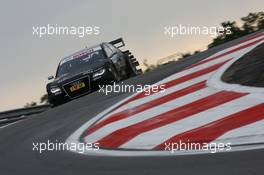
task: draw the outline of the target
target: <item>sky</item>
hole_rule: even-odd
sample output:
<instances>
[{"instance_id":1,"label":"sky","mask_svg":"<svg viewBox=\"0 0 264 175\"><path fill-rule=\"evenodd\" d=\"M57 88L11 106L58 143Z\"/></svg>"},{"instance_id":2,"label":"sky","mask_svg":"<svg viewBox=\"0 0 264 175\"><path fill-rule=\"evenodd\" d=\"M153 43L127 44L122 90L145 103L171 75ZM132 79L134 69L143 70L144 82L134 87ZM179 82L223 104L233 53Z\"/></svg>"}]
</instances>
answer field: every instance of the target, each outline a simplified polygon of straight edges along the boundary
<instances>
[{"instance_id":1,"label":"sky","mask_svg":"<svg viewBox=\"0 0 264 175\"><path fill-rule=\"evenodd\" d=\"M139 60L141 64L145 58L149 63L154 64L160 59L169 55L179 52L183 53L189 51L204 50L213 38L209 35L189 35L170 37L164 34L164 26L176 26L180 24L196 26L218 26L222 22L229 20L239 21L241 17L245 16L250 12L256 12L263 11L264 4L264 0L204 0L200 1L194 0L97 0L73 0L56 1L48 0L44 1L32 0L11 0L1 2L0 11L0 18L1 22L0 35L1 39L0 44L1 57L0 58L0 78L1 82L0 91L0 111L23 107L27 103L34 101L39 102L42 95L46 93L47 76L54 75L60 59L85 47L97 44L104 41L110 41L119 37L123 37L127 46ZM46 24L62 26L100 26L100 35L90 35L83 38L68 35L58 36L39 37L33 34L33 27L40 26L48 26Z\"/></svg>"}]
</instances>

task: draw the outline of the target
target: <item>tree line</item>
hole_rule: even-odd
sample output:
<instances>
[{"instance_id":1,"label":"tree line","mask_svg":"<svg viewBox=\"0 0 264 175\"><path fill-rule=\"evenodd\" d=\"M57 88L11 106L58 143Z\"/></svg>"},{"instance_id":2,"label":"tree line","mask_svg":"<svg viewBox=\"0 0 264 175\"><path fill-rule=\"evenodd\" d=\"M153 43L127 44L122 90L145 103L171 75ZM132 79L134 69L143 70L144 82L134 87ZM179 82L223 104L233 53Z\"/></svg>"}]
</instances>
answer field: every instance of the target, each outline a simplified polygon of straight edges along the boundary
<instances>
[{"instance_id":1,"label":"tree line","mask_svg":"<svg viewBox=\"0 0 264 175\"><path fill-rule=\"evenodd\" d=\"M220 23L221 27L228 28L230 29L231 33L227 33L227 31L219 33L218 34L212 41L212 42L207 45L208 49L227 42L241 37L255 32L259 30L264 29L264 12L258 12L254 13L250 13L246 16L241 18L240 19L242 23L240 27L236 21L227 21ZM198 49L197 51L191 52L182 53L176 54L180 57L175 60L169 61L172 62L177 61L188 57L192 55L194 55L200 52ZM144 60L143 65L146 67L145 72L151 71L152 70L160 66L164 65L165 64L160 64L152 65L154 64L149 64L147 60Z\"/></svg>"}]
</instances>

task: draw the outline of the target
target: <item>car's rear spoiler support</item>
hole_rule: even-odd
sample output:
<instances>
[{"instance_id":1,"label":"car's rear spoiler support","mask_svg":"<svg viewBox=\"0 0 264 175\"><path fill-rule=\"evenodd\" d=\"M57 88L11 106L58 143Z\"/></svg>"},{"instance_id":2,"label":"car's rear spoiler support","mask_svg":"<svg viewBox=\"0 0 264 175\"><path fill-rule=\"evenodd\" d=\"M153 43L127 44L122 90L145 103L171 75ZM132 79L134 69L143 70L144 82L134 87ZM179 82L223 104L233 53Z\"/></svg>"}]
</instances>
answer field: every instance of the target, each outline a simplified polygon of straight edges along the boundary
<instances>
[{"instance_id":1,"label":"car's rear spoiler support","mask_svg":"<svg viewBox=\"0 0 264 175\"><path fill-rule=\"evenodd\" d=\"M118 38L118 39L108 42L118 48L125 46L125 44L122 38Z\"/></svg>"}]
</instances>

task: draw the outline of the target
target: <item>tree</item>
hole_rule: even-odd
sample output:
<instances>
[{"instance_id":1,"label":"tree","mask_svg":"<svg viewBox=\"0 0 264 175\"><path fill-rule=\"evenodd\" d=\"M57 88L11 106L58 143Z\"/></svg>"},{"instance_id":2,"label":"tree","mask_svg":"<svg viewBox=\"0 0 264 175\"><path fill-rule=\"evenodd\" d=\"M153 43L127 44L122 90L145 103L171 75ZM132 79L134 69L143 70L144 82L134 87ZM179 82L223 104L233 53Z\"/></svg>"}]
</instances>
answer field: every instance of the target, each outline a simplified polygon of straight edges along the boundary
<instances>
[{"instance_id":1,"label":"tree","mask_svg":"<svg viewBox=\"0 0 264 175\"><path fill-rule=\"evenodd\" d=\"M264 14L264 12L259 12L257 13L249 13L249 15L245 17L242 17L241 19L244 23L242 27L244 31L244 34L249 34L254 32L264 27L261 25L263 24Z\"/></svg>"},{"instance_id":2,"label":"tree","mask_svg":"<svg viewBox=\"0 0 264 175\"><path fill-rule=\"evenodd\" d=\"M192 55L192 53L190 52L185 52L187 53L183 53L182 52L181 57L180 59L188 57Z\"/></svg>"},{"instance_id":3,"label":"tree","mask_svg":"<svg viewBox=\"0 0 264 175\"><path fill-rule=\"evenodd\" d=\"M208 45L208 48L210 48L224 43L240 37L244 35L243 31L242 29L238 27L237 23L234 21L227 21L222 23L221 22L221 26L225 28L230 28L231 34L228 34L226 31L220 34L215 38L214 37L213 42Z\"/></svg>"},{"instance_id":4,"label":"tree","mask_svg":"<svg viewBox=\"0 0 264 175\"><path fill-rule=\"evenodd\" d=\"M40 101L40 103L48 103L48 95L47 94L43 94L45 95L41 96Z\"/></svg>"},{"instance_id":5,"label":"tree","mask_svg":"<svg viewBox=\"0 0 264 175\"><path fill-rule=\"evenodd\" d=\"M255 13L250 13L245 17L241 17L242 25L240 28L235 21L228 21L221 23L221 26L225 28L229 27L230 28L231 34L229 34L226 32L220 34L215 38L213 40L208 46L208 48L210 48L224 43L238 38L243 36L257 31L261 29L264 29L264 12L259 12Z\"/></svg>"},{"instance_id":6,"label":"tree","mask_svg":"<svg viewBox=\"0 0 264 175\"><path fill-rule=\"evenodd\" d=\"M35 102L30 102L32 103L28 103L24 106L25 108L32 107L36 106L38 104Z\"/></svg>"},{"instance_id":7,"label":"tree","mask_svg":"<svg viewBox=\"0 0 264 175\"><path fill-rule=\"evenodd\" d=\"M143 64L146 68L147 69L143 72L148 72L156 68L158 65L153 65L148 63L146 59L144 59Z\"/></svg>"}]
</instances>

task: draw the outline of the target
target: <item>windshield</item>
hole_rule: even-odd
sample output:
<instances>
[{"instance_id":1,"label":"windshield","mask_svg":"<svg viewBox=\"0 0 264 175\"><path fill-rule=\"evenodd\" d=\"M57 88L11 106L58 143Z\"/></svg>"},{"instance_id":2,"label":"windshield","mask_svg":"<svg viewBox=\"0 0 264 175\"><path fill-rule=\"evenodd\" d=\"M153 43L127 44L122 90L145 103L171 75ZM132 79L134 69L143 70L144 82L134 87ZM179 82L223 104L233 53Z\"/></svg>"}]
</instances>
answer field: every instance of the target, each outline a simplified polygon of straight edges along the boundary
<instances>
[{"instance_id":1,"label":"windshield","mask_svg":"<svg viewBox=\"0 0 264 175\"><path fill-rule=\"evenodd\" d=\"M92 50L88 50L66 58L62 60L59 66L56 77L59 77L65 74L71 73L89 68L90 66L91 65L99 60L104 59L105 57L103 53L102 49L96 49L98 50L93 49Z\"/></svg>"}]
</instances>

